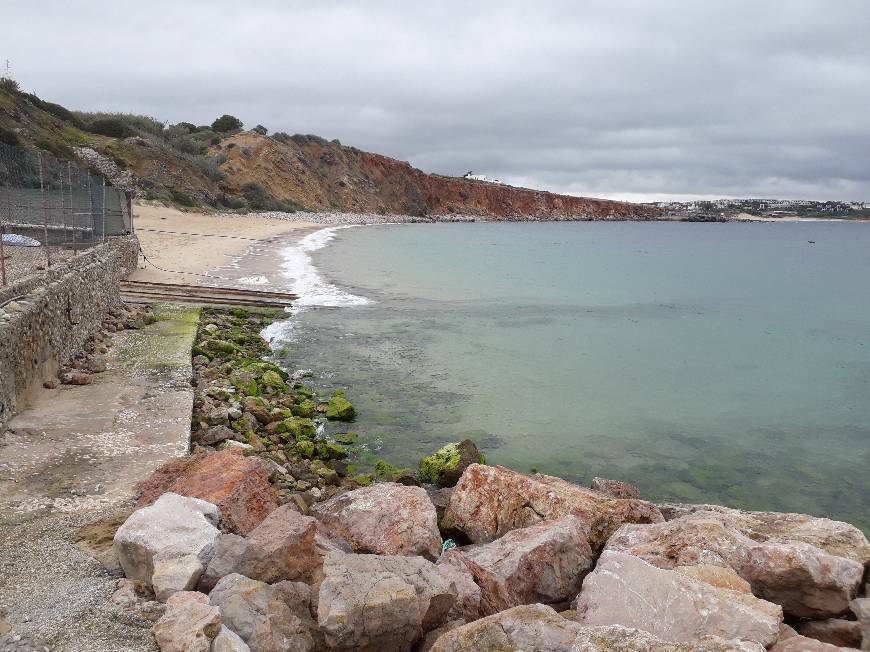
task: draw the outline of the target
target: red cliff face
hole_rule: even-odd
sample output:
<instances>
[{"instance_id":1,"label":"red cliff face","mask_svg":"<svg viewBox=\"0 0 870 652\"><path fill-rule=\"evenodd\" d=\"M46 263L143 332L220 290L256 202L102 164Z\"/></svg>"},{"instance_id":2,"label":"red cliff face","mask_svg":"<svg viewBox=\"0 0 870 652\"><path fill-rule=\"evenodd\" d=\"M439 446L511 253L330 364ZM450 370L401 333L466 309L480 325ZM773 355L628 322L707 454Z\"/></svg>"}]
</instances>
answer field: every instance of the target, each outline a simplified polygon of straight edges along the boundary
<instances>
[{"instance_id":1,"label":"red cliff face","mask_svg":"<svg viewBox=\"0 0 870 652\"><path fill-rule=\"evenodd\" d=\"M476 216L489 219L536 219L548 220L571 219L656 219L661 212L651 207L628 203L562 195L484 182L427 174L405 162L310 136L297 136L283 144L248 131L226 139L219 148L228 160L220 167L225 176L220 189L227 194L240 194L242 185L251 182L259 184L272 196L299 204L311 209L438 217L454 215Z\"/></svg>"}]
</instances>

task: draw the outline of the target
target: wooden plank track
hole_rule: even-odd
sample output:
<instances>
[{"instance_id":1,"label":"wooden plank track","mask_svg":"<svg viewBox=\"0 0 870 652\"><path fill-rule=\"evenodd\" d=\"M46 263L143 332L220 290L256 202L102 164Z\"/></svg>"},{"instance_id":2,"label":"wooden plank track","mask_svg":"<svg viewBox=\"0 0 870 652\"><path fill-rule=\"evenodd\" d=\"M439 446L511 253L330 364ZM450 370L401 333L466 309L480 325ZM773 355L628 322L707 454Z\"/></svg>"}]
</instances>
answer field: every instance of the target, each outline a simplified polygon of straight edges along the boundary
<instances>
[{"instance_id":1,"label":"wooden plank track","mask_svg":"<svg viewBox=\"0 0 870 652\"><path fill-rule=\"evenodd\" d=\"M199 305L220 306L274 307L278 308L290 306L297 296L291 293L234 288L137 281L122 281L120 285L122 297L130 301L148 303L162 301L189 303Z\"/></svg>"}]
</instances>

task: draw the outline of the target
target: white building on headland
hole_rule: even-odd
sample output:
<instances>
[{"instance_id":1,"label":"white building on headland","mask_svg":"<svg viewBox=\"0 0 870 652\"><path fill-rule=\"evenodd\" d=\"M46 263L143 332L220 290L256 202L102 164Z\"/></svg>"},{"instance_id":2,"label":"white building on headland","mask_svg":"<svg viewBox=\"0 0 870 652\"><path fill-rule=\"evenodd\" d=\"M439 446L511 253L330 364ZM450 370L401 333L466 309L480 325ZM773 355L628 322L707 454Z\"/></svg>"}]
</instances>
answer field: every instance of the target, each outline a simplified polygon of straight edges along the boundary
<instances>
[{"instance_id":1,"label":"white building on headland","mask_svg":"<svg viewBox=\"0 0 870 652\"><path fill-rule=\"evenodd\" d=\"M472 180L480 181L497 184L503 184L502 181L494 178L490 178L486 176L481 174L476 174L472 172L474 171L469 171L462 176L462 178Z\"/></svg>"}]
</instances>

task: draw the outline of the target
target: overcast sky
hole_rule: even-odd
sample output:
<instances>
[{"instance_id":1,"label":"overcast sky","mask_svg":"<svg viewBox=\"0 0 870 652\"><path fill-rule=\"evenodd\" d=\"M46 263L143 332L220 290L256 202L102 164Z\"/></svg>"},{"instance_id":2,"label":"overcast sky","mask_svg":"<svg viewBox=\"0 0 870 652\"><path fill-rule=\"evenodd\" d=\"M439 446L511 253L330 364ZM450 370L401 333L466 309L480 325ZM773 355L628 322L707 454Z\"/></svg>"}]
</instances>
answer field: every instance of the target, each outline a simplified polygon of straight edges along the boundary
<instances>
[{"instance_id":1,"label":"overcast sky","mask_svg":"<svg viewBox=\"0 0 870 652\"><path fill-rule=\"evenodd\" d=\"M312 133L405 160L427 171L457 175L472 170L518 184L584 195L638 200L731 196L870 200L870 0L638 0L486 2L274 1L1 1L0 59L10 59L13 73L25 89L74 109L141 112L165 121L208 123L223 112L239 116L249 128L261 123L274 131Z\"/></svg>"}]
</instances>

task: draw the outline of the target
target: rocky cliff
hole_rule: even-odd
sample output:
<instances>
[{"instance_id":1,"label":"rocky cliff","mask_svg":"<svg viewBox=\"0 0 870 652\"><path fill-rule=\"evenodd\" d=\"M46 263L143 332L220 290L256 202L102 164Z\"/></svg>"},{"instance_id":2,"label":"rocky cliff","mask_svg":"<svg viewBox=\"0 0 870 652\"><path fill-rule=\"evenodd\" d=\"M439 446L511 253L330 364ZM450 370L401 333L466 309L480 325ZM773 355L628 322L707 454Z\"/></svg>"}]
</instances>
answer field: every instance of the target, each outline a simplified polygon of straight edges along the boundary
<instances>
[{"instance_id":1,"label":"rocky cliff","mask_svg":"<svg viewBox=\"0 0 870 652\"><path fill-rule=\"evenodd\" d=\"M663 212L659 207L577 197L426 173L404 162L314 136L277 134L269 136L253 131L222 133L184 123L168 126L141 116L114 114L110 120L86 120L87 114L75 114L58 105L19 91L8 83L0 88L0 143L45 150L58 157L78 157L82 163L119 176L132 171L139 196L185 205L248 210L283 210L340 211L436 217L458 215L497 219L657 219ZM117 131L118 137L105 135Z\"/></svg>"},{"instance_id":2,"label":"rocky cliff","mask_svg":"<svg viewBox=\"0 0 870 652\"><path fill-rule=\"evenodd\" d=\"M222 185L227 192L240 196L245 183L259 183L269 194L281 199L301 204L310 209L416 215L469 215L500 219L651 219L661 214L658 209L649 206L563 195L459 178L427 174L405 162L346 146L314 136L295 136L283 143L251 132L244 132L227 138L214 148L214 154L224 153L226 160L219 169L226 175Z\"/></svg>"}]
</instances>

